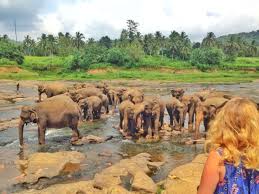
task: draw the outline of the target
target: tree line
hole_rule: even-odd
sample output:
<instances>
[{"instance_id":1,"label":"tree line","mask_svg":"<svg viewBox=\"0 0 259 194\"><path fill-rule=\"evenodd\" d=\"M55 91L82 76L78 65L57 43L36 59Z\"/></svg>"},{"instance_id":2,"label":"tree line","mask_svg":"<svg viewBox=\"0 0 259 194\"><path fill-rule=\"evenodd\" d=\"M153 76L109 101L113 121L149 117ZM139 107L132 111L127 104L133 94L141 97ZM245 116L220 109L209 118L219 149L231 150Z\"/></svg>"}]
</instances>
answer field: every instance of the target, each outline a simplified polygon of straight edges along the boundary
<instances>
[{"instance_id":1,"label":"tree line","mask_svg":"<svg viewBox=\"0 0 259 194\"><path fill-rule=\"evenodd\" d=\"M222 60L234 61L238 56L249 57L258 56L258 51L254 41L249 43L239 37L231 36L230 39L225 42L218 41L214 33L210 31L201 42L192 43L188 36L185 32L179 32L173 31L167 36L163 35L159 30L154 33L142 34L138 31L139 24L132 20L127 20L127 28L122 30L119 38L115 39L112 39L108 36L104 36L97 40L92 38L86 39L83 33L77 32L73 35L68 32L65 33L59 32L57 36L50 34L43 34L35 40L28 35L24 39L21 43L17 44L10 40L7 35L0 36L0 49L1 47L0 56L4 56L3 50L9 47L14 50L22 55L39 56L49 56L53 55L60 56L67 56L72 55L71 68L75 69L80 68L87 68L91 63L108 62L117 65L122 65L131 66L136 65L141 58L147 55L150 56L158 56L181 60L190 60L195 65L216 65L220 64ZM6 55L10 55L10 48ZM12 58L12 56L8 56L7 58Z\"/></svg>"}]
</instances>

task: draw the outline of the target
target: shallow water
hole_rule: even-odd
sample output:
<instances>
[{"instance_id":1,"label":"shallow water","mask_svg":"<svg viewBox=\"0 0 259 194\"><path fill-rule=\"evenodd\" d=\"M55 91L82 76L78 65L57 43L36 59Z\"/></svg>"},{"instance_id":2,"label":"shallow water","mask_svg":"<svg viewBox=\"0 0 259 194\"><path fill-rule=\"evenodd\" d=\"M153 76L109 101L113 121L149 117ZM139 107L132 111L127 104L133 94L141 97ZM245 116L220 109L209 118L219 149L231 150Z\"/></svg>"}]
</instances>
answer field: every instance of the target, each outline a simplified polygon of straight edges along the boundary
<instances>
[{"instance_id":1,"label":"shallow water","mask_svg":"<svg viewBox=\"0 0 259 194\"><path fill-rule=\"evenodd\" d=\"M113 127L118 125L119 121L119 114L116 112L111 116L92 123L87 122L80 126L80 131L82 135L94 135L102 137L113 136L112 140L99 144L88 144L81 146L72 146L69 142L71 134L71 130L67 128L63 129L51 129L46 132L46 145L39 147L38 143L36 125L31 125L25 126L24 134L26 145L23 155L19 154L18 139L18 133L17 128L13 128L0 132L0 163L4 165L4 169L0 170L0 191L5 190L12 192L26 189L29 185L18 185L14 186L15 180L14 178L20 174L16 168L15 161L21 156L25 157L32 153L39 152L55 152L65 150L75 150L86 154L86 159L83 164L80 172L72 176L68 176L58 177L51 180L43 180L35 186L30 187L42 188L52 184L67 182L78 180L87 180L92 179L95 174L105 168L115 163L123 158L122 153L127 155L127 157L133 156L139 153L146 152L150 153L156 161L165 160L165 165L159 170L152 175L153 180L158 182L166 178L169 172L174 168L190 161L199 153L203 151L203 145L182 145L178 144L173 141L161 141L157 143L136 143L130 140L123 140L119 132ZM159 94L164 99L169 97L169 89L172 87L182 87L186 89L188 94L198 90L207 85L194 84L156 83L148 84L146 83L141 85L144 90L146 95L150 95ZM210 85L215 89L223 91L230 91L232 94L249 97L255 100L259 101L259 83L248 83L246 84L224 85ZM15 118L19 116L19 108L23 105L34 104L33 100L27 100L16 103L10 103L0 104L0 120ZM21 86L21 93L28 97L37 96L37 92L35 87ZM13 91L15 88L15 82L0 82L0 91ZM97 155L104 152L112 154L110 157ZM164 121L168 121L167 115ZM126 83L125 85L131 85ZM133 85L138 87L138 85Z\"/></svg>"}]
</instances>

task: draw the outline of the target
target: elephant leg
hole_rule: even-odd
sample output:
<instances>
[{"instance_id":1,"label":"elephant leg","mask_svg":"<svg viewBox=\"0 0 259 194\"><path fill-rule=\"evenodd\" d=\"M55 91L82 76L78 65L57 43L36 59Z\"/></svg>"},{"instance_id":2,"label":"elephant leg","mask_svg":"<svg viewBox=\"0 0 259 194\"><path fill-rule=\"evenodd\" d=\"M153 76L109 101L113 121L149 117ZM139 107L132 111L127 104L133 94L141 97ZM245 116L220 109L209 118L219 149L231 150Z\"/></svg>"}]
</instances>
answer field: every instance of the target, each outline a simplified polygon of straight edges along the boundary
<instances>
[{"instance_id":1,"label":"elephant leg","mask_svg":"<svg viewBox=\"0 0 259 194\"><path fill-rule=\"evenodd\" d=\"M159 133L158 133L160 122L158 118L155 118L154 121L154 132L153 130L154 135L154 139L159 139Z\"/></svg>"},{"instance_id":2,"label":"elephant leg","mask_svg":"<svg viewBox=\"0 0 259 194\"><path fill-rule=\"evenodd\" d=\"M195 122L195 137L193 138L198 139L200 135L200 125L202 120L204 120L204 116L203 113L196 113Z\"/></svg>"},{"instance_id":3,"label":"elephant leg","mask_svg":"<svg viewBox=\"0 0 259 194\"><path fill-rule=\"evenodd\" d=\"M123 129L122 123L123 125L123 116L120 112L120 126L119 124L120 129Z\"/></svg>"},{"instance_id":4,"label":"elephant leg","mask_svg":"<svg viewBox=\"0 0 259 194\"><path fill-rule=\"evenodd\" d=\"M44 124L40 124L39 122L38 129L38 142L40 145L44 145L45 143L45 136L46 126Z\"/></svg>"},{"instance_id":5,"label":"elephant leg","mask_svg":"<svg viewBox=\"0 0 259 194\"><path fill-rule=\"evenodd\" d=\"M189 110L189 114L188 125L188 129L190 132L193 131L193 127L194 115L194 107L192 106Z\"/></svg>"},{"instance_id":6,"label":"elephant leg","mask_svg":"<svg viewBox=\"0 0 259 194\"><path fill-rule=\"evenodd\" d=\"M78 127L78 123L79 119L77 118L72 118L70 126L71 130L72 128L72 133L71 142L75 142L76 141L80 138L81 138L80 131L79 133Z\"/></svg>"},{"instance_id":7,"label":"elephant leg","mask_svg":"<svg viewBox=\"0 0 259 194\"><path fill-rule=\"evenodd\" d=\"M109 105L107 103L106 108L106 114L109 114Z\"/></svg>"},{"instance_id":8,"label":"elephant leg","mask_svg":"<svg viewBox=\"0 0 259 194\"><path fill-rule=\"evenodd\" d=\"M161 129L162 128L164 123L164 113L162 113L161 115L160 113L160 119L159 117L160 124Z\"/></svg>"},{"instance_id":9,"label":"elephant leg","mask_svg":"<svg viewBox=\"0 0 259 194\"><path fill-rule=\"evenodd\" d=\"M170 120L170 126L173 127L173 117L172 110L168 109L167 110Z\"/></svg>"},{"instance_id":10,"label":"elephant leg","mask_svg":"<svg viewBox=\"0 0 259 194\"><path fill-rule=\"evenodd\" d=\"M91 108L89 108L88 111L89 120L92 121L93 121L94 117L93 119L93 109Z\"/></svg>"},{"instance_id":11,"label":"elephant leg","mask_svg":"<svg viewBox=\"0 0 259 194\"><path fill-rule=\"evenodd\" d=\"M84 118L86 121L87 117L87 110L88 109L84 108Z\"/></svg>"}]
</instances>

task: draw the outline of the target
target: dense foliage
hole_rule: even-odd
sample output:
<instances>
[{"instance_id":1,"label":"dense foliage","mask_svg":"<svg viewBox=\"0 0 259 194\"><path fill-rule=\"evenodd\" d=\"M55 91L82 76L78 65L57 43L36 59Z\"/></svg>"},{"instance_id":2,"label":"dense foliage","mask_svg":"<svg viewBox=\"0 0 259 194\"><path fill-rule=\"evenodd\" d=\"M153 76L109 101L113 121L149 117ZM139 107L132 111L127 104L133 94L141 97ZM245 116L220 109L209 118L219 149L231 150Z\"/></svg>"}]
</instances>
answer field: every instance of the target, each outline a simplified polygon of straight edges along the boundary
<instances>
[{"instance_id":1,"label":"dense foliage","mask_svg":"<svg viewBox=\"0 0 259 194\"><path fill-rule=\"evenodd\" d=\"M0 58L3 62L4 59L8 59L10 61L14 61L18 63L18 64L22 64L24 59L23 55L20 51L18 46L11 42L7 39L5 38L1 38L0 36Z\"/></svg>"},{"instance_id":2,"label":"dense foliage","mask_svg":"<svg viewBox=\"0 0 259 194\"><path fill-rule=\"evenodd\" d=\"M86 39L85 35L77 31L74 36L67 32L65 33L59 32L57 36L50 34L42 34L36 41L28 35L24 38L22 44L18 47L8 39L7 34L0 38L1 42L0 49L0 57L17 61L20 65L23 59L22 55L33 56L60 56L64 57L71 56L66 63L68 68L73 70L88 69L91 65L99 63L107 63L112 65L128 67L138 66L143 59L148 56L164 58L171 60L189 61L199 68L206 69L221 64L223 60L232 62L238 57L251 57L258 56L257 41L248 42L237 36L231 36L222 40L222 38L218 39L213 32L209 32L201 42L192 43L186 33L173 31L167 36L164 35L159 31L142 35L138 30L139 24L132 20L127 20L127 28L122 30L119 39L112 39L108 36L104 36L97 40L90 38ZM46 66L42 69L48 69Z\"/></svg>"},{"instance_id":3,"label":"dense foliage","mask_svg":"<svg viewBox=\"0 0 259 194\"><path fill-rule=\"evenodd\" d=\"M194 49L191 55L191 59L190 60L192 64L203 70L204 69L218 65L219 65L222 63L224 55L221 49L216 48L212 47L213 48L202 48Z\"/></svg>"}]
</instances>

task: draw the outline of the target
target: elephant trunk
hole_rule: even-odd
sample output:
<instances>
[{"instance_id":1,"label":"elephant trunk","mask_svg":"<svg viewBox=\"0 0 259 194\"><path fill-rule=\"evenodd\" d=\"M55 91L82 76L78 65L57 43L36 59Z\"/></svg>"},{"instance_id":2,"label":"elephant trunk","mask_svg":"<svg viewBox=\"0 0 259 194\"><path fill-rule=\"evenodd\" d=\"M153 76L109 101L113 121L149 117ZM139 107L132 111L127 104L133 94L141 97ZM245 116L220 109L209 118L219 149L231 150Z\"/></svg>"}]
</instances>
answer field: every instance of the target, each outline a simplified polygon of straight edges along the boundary
<instances>
[{"instance_id":1,"label":"elephant trunk","mask_svg":"<svg viewBox=\"0 0 259 194\"><path fill-rule=\"evenodd\" d=\"M39 92L38 91L39 101L40 103L41 101L41 94L43 93Z\"/></svg>"},{"instance_id":2,"label":"elephant trunk","mask_svg":"<svg viewBox=\"0 0 259 194\"><path fill-rule=\"evenodd\" d=\"M19 128L18 126L19 130L19 141L21 148L23 145L23 136L24 124L25 124L23 120L21 118L19 122Z\"/></svg>"}]
</instances>

